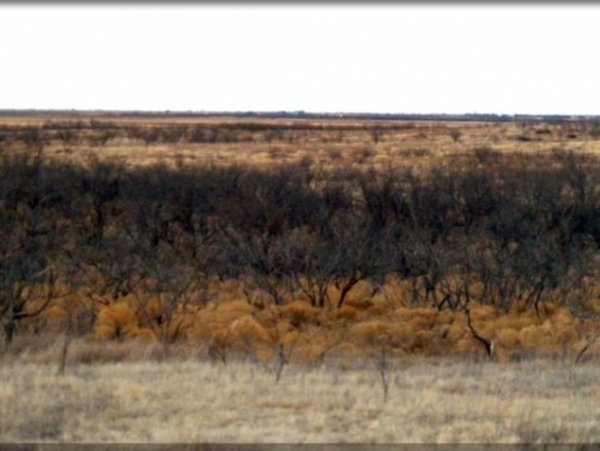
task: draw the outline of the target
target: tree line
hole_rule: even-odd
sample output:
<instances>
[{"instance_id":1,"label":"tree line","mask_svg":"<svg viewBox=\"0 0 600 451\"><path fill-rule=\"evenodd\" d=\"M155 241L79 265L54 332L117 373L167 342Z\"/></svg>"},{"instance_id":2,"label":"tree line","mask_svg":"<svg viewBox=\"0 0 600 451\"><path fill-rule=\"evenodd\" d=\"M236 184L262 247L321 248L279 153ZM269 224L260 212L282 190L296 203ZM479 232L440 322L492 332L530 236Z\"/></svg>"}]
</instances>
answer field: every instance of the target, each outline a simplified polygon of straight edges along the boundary
<instances>
[{"instance_id":1,"label":"tree line","mask_svg":"<svg viewBox=\"0 0 600 451\"><path fill-rule=\"evenodd\" d=\"M117 162L97 160L85 166L46 160L41 152L1 157L0 171L0 311L6 342L11 340L21 320L39 314L59 296L59 281L73 288L90 287L93 293L114 300L135 290L140 283L169 300L158 321L167 322L190 289L198 293L201 304L210 280L243 279L261 292L265 300L280 305L301 292L315 307L342 308L352 287L367 279L377 292L391 278L408 282L412 290L406 304L429 304L438 308L465 309L474 301L506 310L517 301L535 309L548 300L579 310L595 288L600 237L600 161L593 157L562 151L536 155L505 155L483 148L449 164L437 164L425 169L358 167L341 167L325 170L309 162L262 168L242 164L229 166L169 166L162 164L132 168ZM330 287L337 286L339 295L332 299Z\"/></svg>"}]
</instances>

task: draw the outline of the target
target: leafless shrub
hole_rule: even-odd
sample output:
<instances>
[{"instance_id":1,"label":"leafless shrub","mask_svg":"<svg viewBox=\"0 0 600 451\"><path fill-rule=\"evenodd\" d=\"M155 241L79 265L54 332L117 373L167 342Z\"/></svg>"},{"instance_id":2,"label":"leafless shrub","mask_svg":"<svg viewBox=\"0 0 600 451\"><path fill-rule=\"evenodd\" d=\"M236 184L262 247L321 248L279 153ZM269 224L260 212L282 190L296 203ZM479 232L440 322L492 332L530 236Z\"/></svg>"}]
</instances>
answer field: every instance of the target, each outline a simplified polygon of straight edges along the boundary
<instances>
[{"instance_id":1,"label":"leafless shrub","mask_svg":"<svg viewBox=\"0 0 600 451\"><path fill-rule=\"evenodd\" d=\"M498 161L502 154L498 151L488 146L481 146L473 149L473 154L478 163L483 165L492 163Z\"/></svg>"},{"instance_id":2,"label":"leafless shrub","mask_svg":"<svg viewBox=\"0 0 600 451\"><path fill-rule=\"evenodd\" d=\"M458 143L458 142L462 136L462 131L458 128L451 128L448 133L452 140L455 144Z\"/></svg>"},{"instance_id":3,"label":"leafless shrub","mask_svg":"<svg viewBox=\"0 0 600 451\"><path fill-rule=\"evenodd\" d=\"M374 157L375 153L373 149L369 147L365 147L356 153L356 159L359 164L363 164Z\"/></svg>"},{"instance_id":4,"label":"leafless shrub","mask_svg":"<svg viewBox=\"0 0 600 451\"><path fill-rule=\"evenodd\" d=\"M383 127L379 126L376 125L371 128L370 132L372 140L374 145L376 145L382 140L385 135L385 130Z\"/></svg>"},{"instance_id":5,"label":"leafless shrub","mask_svg":"<svg viewBox=\"0 0 600 451\"><path fill-rule=\"evenodd\" d=\"M327 152L328 157L332 160L335 161L341 160L343 156L342 152L338 149L329 149Z\"/></svg>"}]
</instances>

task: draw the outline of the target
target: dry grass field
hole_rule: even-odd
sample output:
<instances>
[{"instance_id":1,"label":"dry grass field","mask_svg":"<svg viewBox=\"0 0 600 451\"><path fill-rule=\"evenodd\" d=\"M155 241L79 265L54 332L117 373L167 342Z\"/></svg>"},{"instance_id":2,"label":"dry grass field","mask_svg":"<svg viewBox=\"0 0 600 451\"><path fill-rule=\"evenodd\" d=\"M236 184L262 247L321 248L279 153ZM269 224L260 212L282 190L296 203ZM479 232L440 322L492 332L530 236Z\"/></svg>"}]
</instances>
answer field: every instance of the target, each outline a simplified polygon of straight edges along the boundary
<instances>
[{"instance_id":1,"label":"dry grass field","mask_svg":"<svg viewBox=\"0 0 600 451\"><path fill-rule=\"evenodd\" d=\"M600 149L600 131L595 124L570 122L556 124L516 122L502 123L387 121L336 119L277 119L226 117L188 118L152 117L75 115L54 117L40 116L0 117L0 127L46 127L50 130L57 125L83 127L68 143L56 138L51 139L45 149L45 156L63 161L85 162L97 158L142 165L163 162L171 164L215 164L226 165L243 162L261 166L309 160L325 167L338 165L409 166L417 168L441 161L450 164L457 164L457 157L482 149L490 149L503 153L543 153L558 148L587 153L597 153ZM198 127L230 127L225 133L195 139L188 134ZM92 128L108 127L114 131L102 145L92 138ZM162 139L153 135L153 130L177 128L189 131Z\"/></svg>"},{"instance_id":2,"label":"dry grass field","mask_svg":"<svg viewBox=\"0 0 600 451\"><path fill-rule=\"evenodd\" d=\"M190 360L160 362L151 361L76 366L63 377L54 375L55 368L47 365L17 363L0 367L0 436L3 442L175 443L476 443L597 443L600 439L598 366L594 365L574 366L545 361L533 361L507 366L483 362L418 360L391 364L387 371L389 394L384 402L380 376L373 362L364 361L350 366L329 365L316 368L289 367L277 384L272 368L249 363L211 364Z\"/></svg>"},{"instance_id":3,"label":"dry grass field","mask_svg":"<svg viewBox=\"0 0 600 451\"><path fill-rule=\"evenodd\" d=\"M0 116L0 154L7 169L15 156L17 176L0 165L0 318L5 332L0 346L0 442L181 443L592 443L600 441L600 270L594 241L596 229L586 226L596 220L600 203L593 176L585 176L587 166L569 166L569 155L600 155L600 127L592 122L512 123L65 115ZM566 188L544 198L547 176L542 167L533 182L531 223L510 217L510 204L495 205L508 219L493 217L494 209L476 196L458 199L453 206L475 202L463 236L431 214L426 200L435 200L437 192L412 180L412 193L430 193L414 204L426 211L423 232L400 221L410 214L381 221L382 237L402 236L400 248L412 249L392 262L413 258L409 272L371 273L344 267L344 261L358 254L347 253L338 259L341 273L312 272L335 247L323 250L324 236L335 236L336 247L359 248L357 240L369 240L370 228L353 221L352 211L360 211L370 221L377 217L377 195L374 202L354 202L356 186L345 192L333 184L330 206L348 193L351 215L328 216L324 221L286 228L270 218L271 199L302 225L302 214L278 195L287 186L260 187L261 180L277 180L277 170L313 167L311 175L326 186L330 173L351 176L345 169L373 170L372 175L394 169L426 174L429 167L465 167L475 170L512 155L550 156L551 165L564 169L560 181ZM217 170L236 166L274 170L275 179L254 178L255 172L231 173L249 185L227 185L232 199L247 199L253 206L239 209L213 209L233 224L223 224L194 204L195 198L179 204L179 193L161 193L161 180L193 194L230 180ZM45 197L43 189L64 186L52 178L62 163L107 171L106 178L77 179ZM298 248L315 260L290 265L288 278L273 278ZM367 176L357 178L365 193L388 194L403 185L369 185ZM566 196L554 217L544 210L556 197ZM494 171L465 180L481 187ZM320 185L309 180L310 195L320 195ZM468 182L455 192L468 195L474 190ZM151 168L128 176L127 168ZM508 189L514 178L493 186ZM440 186L453 187L453 175ZM536 221L548 221L535 234ZM192 185L209 179L197 192ZM173 183L180 175L189 185Z\"/></svg>"}]
</instances>

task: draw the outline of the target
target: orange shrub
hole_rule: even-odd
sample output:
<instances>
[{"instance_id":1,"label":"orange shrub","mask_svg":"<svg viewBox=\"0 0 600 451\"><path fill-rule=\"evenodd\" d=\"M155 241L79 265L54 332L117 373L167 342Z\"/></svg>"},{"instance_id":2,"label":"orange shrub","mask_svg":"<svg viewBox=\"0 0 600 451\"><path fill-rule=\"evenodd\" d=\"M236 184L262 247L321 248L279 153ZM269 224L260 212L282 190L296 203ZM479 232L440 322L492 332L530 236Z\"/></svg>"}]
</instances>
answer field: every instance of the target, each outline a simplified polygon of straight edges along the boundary
<instances>
[{"instance_id":1,"label":"orange shrub","mask_svg":"<svg viewBox=\"0 0 600 451\"><path fill-rule=\"evenodd\" d=\"M236 319L228 328L230 334L246 343L262 345L266 344L271 346L273 343L273 338L261 324L256 321L256 319L249 315Z\"/></svg>"},{"instance_id":2,"label":"orange shrub","mask_svg":"<svg viewBox=\"0 0 600 451\"><path fill-rule=\"evenodd\" d=\"M446 338L450 343L455 343L466 335L470 335L472 333L468 330L466 317L463 315L457 315L447 329Z\"/></svg>"},{"instance_id":3,"label":"orange shrub","mask_svg":"<svg viewBox=\"0 0 600 451\"><path fill-rule=\"evenodd\" d=\"M399 322L392 322L380 320L370 320L353 325L348 331L348 335L354 344L360 347L373 348L377 349L382 346L386 346L394 348L409 349L412 345L414 337L414 331L410 324Z\"/></svg>"},{"instance_id":4,"label":"orange shrub","mask_svg":"<svg viewBox=\"0 0 600 451\"><path fill-rule=\"evenodd\" d=\"M366 308L372 299L371 295L373 291L373 287L369 281L362 280L355 284L352 288L347 294L345 300L345 304L353 306L360 309L361 307ZM365 306L363 305L368 304Z\"/></svg>"},{"instance_id":5,"label":"orange shrub","mask_svg":"<svg viewBox=\"0 0 600 451\"><path fill-rule=\"evenodd\" d=\"M164 301L158 296L152 296L152 297L143 301L141 308L143 311L140 315L144 321L148 320L156 323L163 314L165 309Z\"/></svg>"},{"instance_id":6,"label":"orange shrub","mask_svg":"<svg viewBox=\"0 0 600 451\"><path fill-rule=\"evenodd\" d=\"M254 316L257 321L265 327L269 328L274 327L281 318L281 314L278 309L274 306L270 305L260 310L254 312Z\"/></svg>"},{"instance_id":7,"label":"orange shrub","mask_svg":"<svg viewBox=\"0 0 600 451\"><path fill-rule=\"evenodd\" d=\"M147 328L141 327L135 327L137 328L132 328L127 331L127 338L139 341L146 344L150 344L156 342L157 338L154 332Z\"/></svg>"},{"instance_id":8,"label":"orange shrub","mask_svg":"<svg viewBox=\"0 0 600 451\"><path fill-rule=\"evenodd\" d=\"M436 313L434 324L435 326L439 326L448 325L452 324L455 320L457 313L453 311L449 310L443 310Z\"/></svg>"},{"instance_id":9,"label":"orange shrub","mask_svg":"<svg viewBox=\"0 0 600 451\"><path fill-rule=\"evenodd\" d=\"M272 359L273 349L273 338L270 333L251 316L247 315L237 319L227 327L226 332L225 344L232 350L241 352L255 356L261 361L266 361Z\"/></svg>"},{"instance_id":10,"label":"orange shrub","mask_svg":"<svg viewBox=\"0 0 600 451\"><path fill-rule=\"evenodd\" d=\"M358 311L363 311L368 309L374 305L373 299L354 299L350 298L345 301L342 308L346 307L354 309Z\"/></svg>"},{"instance_id":11,"label":"orange shrub","mask_svg":"<svg viewBox=\"0 0 600 451\"><path fill-rule=\"evenodd\" d=\"M298 327L304 324L316 322L321 313L321 309L312 306L305 302L299 301L295 301L291 303L280 307L279 310L281 317L287 319L293 326Z\"/></svg>"},{"instance_id":12,"label":"orange shrub","mask_svg":"<svg viewBox=\"0 0 600 451\"><path fill-rule=\"evenodd\" d=\"M334 285L329 285L326 290L327 297L330 301L332 305L330 306L334 307L338 305L337 304L341 296L341 291Z\"/></svg>"},{"instance_id":13,"label":"orange shrub","mask_svg":"<svg viewBox=\"0 0 600 451\"><path fill-rule=\"evenodd\" d=\"M189 333L190 340L209 340L216 331L227 327L237 319L243 316L248 315L253 313L255 309L245 301L238 300L218 304L214 303L209 303L206 307L199 309L193 317Z\"/></svg>"},{"instance_id":14,"label":"orange shrub","mask_svg":"<svg viewBox=\"0 0 600 451\"><path fill-rule=\"evenodd\" d=\"M509 307L509 314L516 317L519 316L524 313L529 313L531 310L522 302L512 302Z\"/></svg>"},{"instance_id":15,"label":"orange shrub","mask_svg":"<svg viewBox=\"0 0 600 451\"><path fill-rule=\"evenodd\" d=\"M365 357L365 349L362 347L355 344L355 343L345 341L338 344L332 348L330 355L335 358L348 359L350 360Z\"/></svg>"},{"instance_id":16,"label":"orange shrub","mask_svg":"<svg viewBox=\"0 0 600 451\"><path fill-rule=\"evenodd\" d=\"M548 323L540 326L532 325L524 328L518 333L519 341L522 347L527 350L540 350L549 348L554 344L552 338L552 332Z\"/></svg>"},{"instance_id":17,"label":"orange shrub","mask_svg":"<svg viewBox=\"0 0 600 451\"><path fill-rule=\"evenodd\" d=\"M500 346L509 349L513 349L519 346L519 333L515 329L509 328L505 328L503 329L497 329L493 340L496 346Z\"/></svg>"},{"instance_id":18,"label":"orange shrub","mask_svg":"<svg viewBox=\"0 0 600 451\"><path fill-rule=\"evenodd\" d=\"M471 333L467 333L455 343L454 352L455 353L462 356L473 356L481 358L487 356L487 352L484 347L482 343L475 339Z\"/></svg>"},{"instance_id":19,"label":"orange shrub","mask_svg":"<svg viewBox=\"0 0 600 451\"><path fill-rule=\"evenodd\" d=\"M382 294L390 304L396 308L404 306L412 297L411 289L412 290L410 281L406 280L399 280L396 278L387 278L385 285L382 289L383 293Z\"/></svg>"},{"instance_id":20,"label":"orange shrub","mask_svg":"<svg viewBox=\"0 0 600 451\"><path fill-rule=\"evenodd\" d=\"M499 312L494 306L474 304L473 305L470 310L471 319L473 323L480 322L489 322L495 319L499 316Z\"/></svg>"},{"instance_id":21,"label":"orange shrub","mask_svg":"<svg viewBox=\"0 0 600 451\"><path fill-rule=\"evenodd\" d=\"M278 343L283 349L284 353L287 355L291 354L295 348L299 345L301 338L301 333L297 330L292 330L281 337Z\"/></svg>"},{"instance_id":22,"label":"orange shrub","mask_svg":"<svg viewBox=\"0 0 600 451\"><path fill-rule=\"evenodd\" d=\"M519 308L513 309L515 310L509 309L509 314L499 318L506 318L506 321L508 321L511 327L519 330L525 327L533 325L540 325L542 322L542 320L538 314L532 309L528 309L523 311Z\"/></svg>"},{"instance_id":23,"label":"orange shrub","mask_svg":"<svg viewBox=\"0 0 600 451\"><path fill-rule=\"evenodd\" d=\"M355 321L360 313L359 309L350 305L343 305L341 308L335 311L335 318L340 320L344 322L348 322Z\"/></svg>"},{"instance_id":24,"label":"orange shrub","mask_svg":"<svg viewBox=\"0 0 600 451\"><path fill-rule=\"evenodd\" d=\"M410 323L413 330L431 329L434 326L438 312L436 309L429 307L399 307L394 310L392 314L392 318L397 321Z\"/></svg>"},{"instance_id":25,"label":"orange shrub","mask_svg":"<svg viewBox=\"0 0 600 451\"><path fill-rule=\"evenodd\" d=\"M420 330L416 332L413 341L410 348L411 352L416 353L420 353L431 356L432 355L437 355L439 352L441 344L439 335L433 330Z\"/></svg>"},{"instance_id":26,"label":"orange shrub","mask_svg":"<svg viewBox=\"0 0 600 451\"><path fill-rule=\"evenodd\" d=\"M362 312L361 313L361 317L368 318L389 317L394 314L394 306L389 301L382 297L373 298L370 302L371 305Z\"/></svg>"},{"instance_id":27,"label":"orange shrub","mask_svg":"<svg viewBox=\"0 0 600 451\"><path fill-rule=\"evenodd\" d=\"M413 330L417 331L426 330L430 330L434 326L435 322L435 315L427 314L428 315L419 316L415 315L408 321Z\"/></svg>"},{"instance_id":28,"label":"orange shrub","mask_svg":"<svg viewBox=\"0 0 600 451\"><path fill-rule=\"evenodd\" d=\"M555 311L549 318L549 320L553 326L555 326L560 329L567 328L571 328L576 329L580 327L580 321L573 317L573 316L569 310L564 308L560 308Z\"/></svg>"},{"instance_id":29,"label":"orange shrub","mask_svg":"<svg viewBox=\"0 0 600 451\"><path fill-rule=\"evenodd\" d=\"M138 321L134 310L126 303L119 302L112 305L104 307L99 312L94 330L94 336L100 339L105 339L126 338L130 331L138 327Z\"/></svg>"}]
</instances>

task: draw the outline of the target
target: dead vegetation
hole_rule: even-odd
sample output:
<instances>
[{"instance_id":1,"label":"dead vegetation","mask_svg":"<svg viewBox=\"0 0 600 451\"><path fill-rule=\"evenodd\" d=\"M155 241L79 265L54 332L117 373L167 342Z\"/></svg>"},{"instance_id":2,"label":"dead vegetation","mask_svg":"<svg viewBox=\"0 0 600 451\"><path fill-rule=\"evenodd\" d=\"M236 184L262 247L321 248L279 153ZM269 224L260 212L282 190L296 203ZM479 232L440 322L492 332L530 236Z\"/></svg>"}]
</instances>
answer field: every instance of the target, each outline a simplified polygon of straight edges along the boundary
<instances>
[{"instance_id":1,"label":"dead vegetation","mask_svg":"<svg viewBox=\"0 0 600 451\"><path fill-rule=\"evenodd\" d=\"M229 165L243 162L263 166L314 161L325 167L372 164L380 168L399 165L417 168L470 153L475 149L492 149L499 154L549 152L558 147L564 150L591 153L598 153L599 125L593 122L564 121L555 123L501 122L472 122L454 123L407 121L379 121L340 119L335 120L236 118L184 118L129 116L67 116L54 118L42 115L27 117L0 117L0 146L18 151L42 145L48 158L85 164L98 158L136 165L145 165L158 163L196 165L216 164Z\"/></svg>"},{"instance_id":2,"label":"dead vegetation","mask_svg":"<svg viewBox=\"0 0 600 451\"><path fill-rule=\"evenodd\" d=\"M0 126L0 308L3 336L0 358L0 441L63 442L443 442L598 442L596 363L600 356L600 288L598 284L600 229L600 167L597 124L447 123L227 119L59 118L1 118Z\"/></svg>"},{"instance_id":3,"label":"dead vegetation","mask_svg":"<svg viewBox=\"0 0 600 451\"><path fill-rule=\"evenodd\" d=\"M77 366L57 377L48 365L18 362L0 367L0 434L3 442L50 443L177 443L181 444L220 443L485 443L524 444L571 444L597 443L600 436L597 407L599 395L597 364L585 364L574 366L545 361L531 361L505 365L488 362L415 360L400 362L388 359L384 368L370 360L352 363L350 369L342 362L311 368L289 365L277 384L273 368L249 363L205 364L178 356L171 360L157 361L157 355L146 354L144 362L104 363ZM383 401L380 381L383 373L387 382L387 399ZM107 351L116 353L117 344L111 344Z\"/></svg>"},{"instance_id":4,"label":"dead vegetation","mask_svg":"<svg viewBox=\"0 0 600 451\"><path fill-rule=\"evenodd\" d=\"M2 161L0 186L2 246L0 313L4 329L4 352L11 353L11 344L18 335L30 340L64 337L64 364L70 362L69 343L139 342L161 347L185 344L216 361L229 362L233 358L315 364L334 356L379 357L474 355L507 363L537 355L579 362L595 358L598 328L598 225L600 164L595 156L598 135L595 124L457 123L231 119L182 120L86 117L75 119L21 118L16 123L3 116L0 128Z\"/></svg>"}]
</instances>

